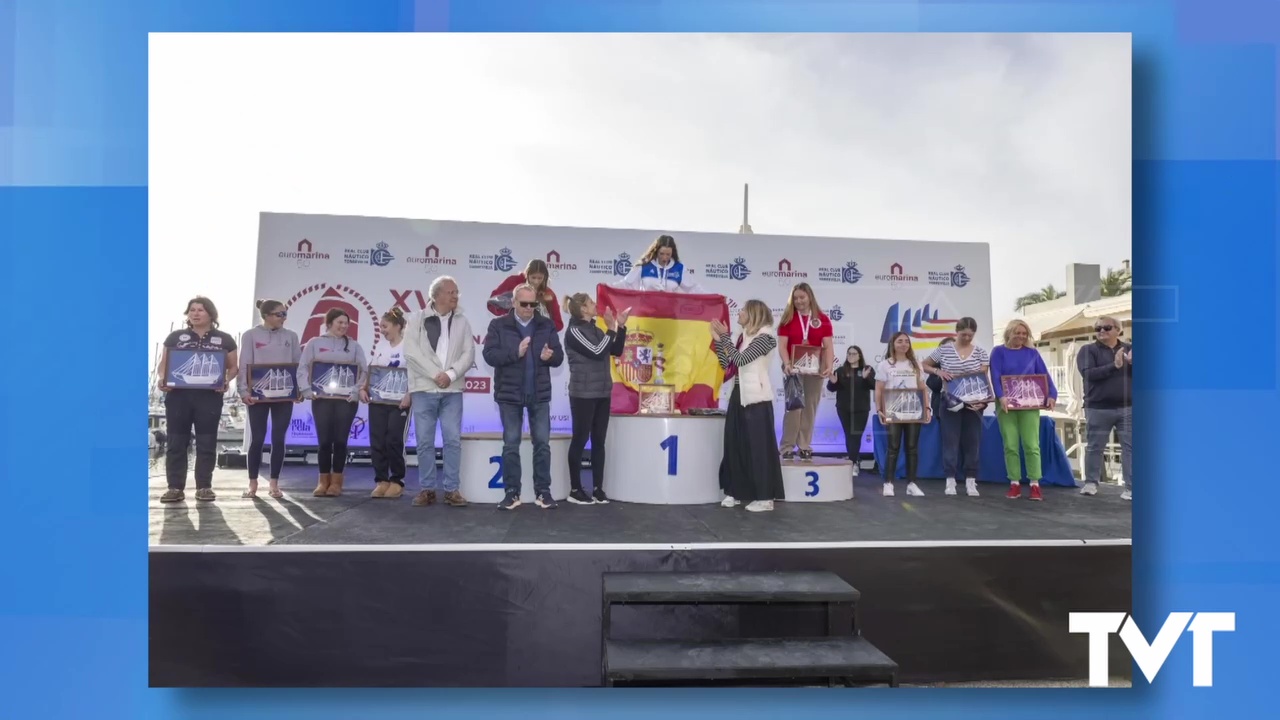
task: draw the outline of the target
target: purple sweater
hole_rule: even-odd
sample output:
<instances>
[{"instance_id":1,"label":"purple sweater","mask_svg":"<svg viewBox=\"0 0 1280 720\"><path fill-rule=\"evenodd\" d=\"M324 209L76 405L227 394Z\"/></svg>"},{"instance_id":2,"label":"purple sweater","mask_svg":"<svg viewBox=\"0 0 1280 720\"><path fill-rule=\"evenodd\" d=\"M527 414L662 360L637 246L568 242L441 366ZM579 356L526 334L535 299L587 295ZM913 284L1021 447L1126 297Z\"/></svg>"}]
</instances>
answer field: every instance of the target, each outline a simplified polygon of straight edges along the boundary
<instances>
[{"instance_id":1,"label":"purple sweater","mask_svg":"<svg viewBox=\"0 0 1280 720\"><path fill-rule=\"evenodd\" d=\"M1002 345L994 348L990 354L990 371L993 388L997 398L1003 397L1001 375L1019 375L1038 374L1049 375L1048 371L1039 352L1034 348L1027 346L1014 350ZM1058 392L1050 375L1048 380L1050 396L1056 399Z\"/></svg>"}]
</instances>

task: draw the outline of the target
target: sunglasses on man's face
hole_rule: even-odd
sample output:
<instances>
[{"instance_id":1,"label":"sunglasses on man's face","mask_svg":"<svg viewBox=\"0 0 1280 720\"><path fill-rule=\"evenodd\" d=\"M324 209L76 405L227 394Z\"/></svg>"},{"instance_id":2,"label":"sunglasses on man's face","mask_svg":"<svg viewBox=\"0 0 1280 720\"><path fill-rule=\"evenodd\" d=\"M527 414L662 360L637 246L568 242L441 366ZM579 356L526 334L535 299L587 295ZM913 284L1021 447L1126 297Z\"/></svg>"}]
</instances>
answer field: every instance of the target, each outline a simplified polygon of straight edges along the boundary
<instances>
[{"instance_id":1,"label":"sunglasses on man's face","mask_svg":"<svg viewBox=\"0 0 1280 720\"><path fill-rule=\"evenodd\" d=\"M1109 332L1115 328L1111 325L1103 325L1095 327L1095 332Z\"/></svg>"},{"instance_id":2,"label":"sunglasses on man's face","mask_svg":"<svg viewBox=\"0 0 1280 720\"><path fill-rule=\"evenodd\" d=\"M520 307L525 308L534 308L538 305L536 301L522 301L518 303Z\"/></svg>"}]
</instances>

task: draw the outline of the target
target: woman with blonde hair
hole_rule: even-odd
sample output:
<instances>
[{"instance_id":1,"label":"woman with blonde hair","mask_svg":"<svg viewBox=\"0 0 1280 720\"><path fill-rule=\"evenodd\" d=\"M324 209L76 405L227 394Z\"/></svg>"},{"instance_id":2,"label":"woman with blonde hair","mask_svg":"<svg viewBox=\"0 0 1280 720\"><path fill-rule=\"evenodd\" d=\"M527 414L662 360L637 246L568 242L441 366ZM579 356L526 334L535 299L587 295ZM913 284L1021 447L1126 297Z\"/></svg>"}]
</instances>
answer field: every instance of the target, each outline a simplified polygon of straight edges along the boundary
<instances>
[{"instance_id":1,"label":"woman with blonde hair","mask_svg":"<svg viewBox=\"0 0 1280 720\"><path fill-rule=\"evenodd\" d=\"M602 330L597 323L596 302L584 292L568 296L566 303L570 318L564 341L565 356L570 368L568 390L572 422L572 435L568 455L571 490L568 500L574 504L604 504L610 502L604 490L606 434L608 429L613 382L611 371L613 358L621 355L625 344L628 309L615 316L611 310L606 310L603 317L607 329ZM581 485L582 454L590 438L593 492L589 496Z\"/></svg>"},{"instance_id":2,"label":"woman with blonde hair","mask_svg":"<svg viewBox=\"0 0 1280 720\"><path fill-rule=\"evenodd\" d=\"M536 258L529 261L524 271L509 277L492 292L487 307L496 318L507 315L513 307L513 292L519 285L528 284L534 288L538 304L536 308L537 313L552 320L558 333L564 329L564 322L559 302L555 293L549 286L550 271L545 261Z\"/></svg>"},{"instance_id":3,"label":"woman with blonde hair","mask_svg":"<svg viewBox=\"0 0 1280 720\"><path fill-rule=\"evenodd\" d=\"M1057 390L1040 353L1028 344L1031 334L1030 326L1019 318L1008 323L1003 335L1004 344L993 349L990 355L990 375L997 400L996 415L1003 443L1007 477L1011 484L1006 497L1018 500L1021 496L1021 467L1019 445L1025 458L1026 473L1030 483L1030 500L1043 501L1040 486L1042 468L1039 442L1040 422L1040 409L1010 410L1010 401L1004 394L1002 376L1040 374L1046 376L1049 393L1048 406L1056 404Z\"/></svg>"},{"instance_id":4,"label":"woman with blonde hair","mask_svg":"<svg viewBox=\"0 0 1280 720\"><path fill-rule=\"evenodd\" d=\"M773 406L774 395L769 373L777 341L772 329L772 313L764 302L752 299L746 302L737 318L742 330L735 345L727 327L717 319L710 323L720 365L727 370L732 366L737 371L726 415L723 458L719 470L720 485L725 495L722 505L728 509L747 501L747 510L753 512L772 511L774 499L784 499L784 493L780 458L774 449L775 425Z\"/></svg>"},{"instance_id":5,"label":"woman with blonde hair","mask_svg":"<svg viewBox=\"0 0 1280 720\"><path fill-rule=\"evenodd\" d=\"M786 412L784 416L783 430L779 451L785 461L791 459L798 450L801 461L810 461L813 455L811 444L817 408L821 398L823 379L831 377L833 362L833 328L830 318L821 311L811 286L802 282L794 285L778 326L777 337L784 375L798 375L798 370L792 364L792 348L796 346L818 347L820 351L818 373L800 375L804 396L803 408Z\"/></svg>"},{"instance_id":6,"label":"woman with blonde hair","mask_svg":"<svg viewBox=\"0 0 1280 720\"><path fill-rule=\"evenodd\" d=\"M669 235L661 235L651 243L639 260L634 264L630 272L621 280L614 283L615 288L646 291L680 292L698 294L707 292L694 282L689 272L681 262L674 238Z\"/></svg>"}]
</instances>

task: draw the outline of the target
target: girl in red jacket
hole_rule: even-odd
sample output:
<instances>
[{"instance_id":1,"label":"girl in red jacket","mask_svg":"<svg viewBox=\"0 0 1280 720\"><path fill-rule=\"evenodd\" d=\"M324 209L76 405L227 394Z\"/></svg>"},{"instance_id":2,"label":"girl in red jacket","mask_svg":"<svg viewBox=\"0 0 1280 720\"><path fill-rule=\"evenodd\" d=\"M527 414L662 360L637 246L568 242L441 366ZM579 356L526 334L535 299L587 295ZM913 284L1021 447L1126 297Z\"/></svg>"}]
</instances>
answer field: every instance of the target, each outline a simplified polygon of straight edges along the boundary
<instances>
[{"instance_id":1,"label":"girl in red jacket","mask_svg":"<svg viewBox=\"0 0 1280 720\"><path fill-rule=\"evenodd\" d=\"M527 283L535 288L538 293L539 302L537 312L553 321L557 332L563 331L564 325L563 316L555 293L548 287L549 270L545 262L540 259L529 260L524 272L509 277L492 292L487 307L495 317L509 313L512 307L513 289L520 285Z\"/></svg>"}]
</instances>

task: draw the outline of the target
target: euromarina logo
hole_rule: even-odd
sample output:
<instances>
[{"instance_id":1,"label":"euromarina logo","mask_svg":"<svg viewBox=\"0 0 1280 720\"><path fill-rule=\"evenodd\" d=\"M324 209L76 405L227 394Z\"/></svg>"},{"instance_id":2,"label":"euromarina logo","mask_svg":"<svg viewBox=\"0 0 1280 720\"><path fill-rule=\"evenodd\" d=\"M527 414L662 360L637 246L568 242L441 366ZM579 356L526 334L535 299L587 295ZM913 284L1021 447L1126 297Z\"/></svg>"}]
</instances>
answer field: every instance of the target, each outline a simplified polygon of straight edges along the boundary
<instances>
[{"instance_id":1,"label":"euromarina logo","mask_svg":"<svg viewBox=\"0 0 1280 720\"><path fill-rule=\"evenodd\" d=\"M503 248L495 254L469 254L468 259L468 268L478 270L487 270L508 273L515 269L517 263L510 248Z\"/></svg>"},{"instance_id":2,"label":"euromarina logo","mask_svg":"<svg viewBox=\"0 0 1280 720\"><path fill-rule=\"evenodd\" d=\"M588 259L588 270L589 274L620 276L626 276L634 267L629 253L623 252L613 259Z\"/></svg>"},{"instance_id":3,"label":"euromarina logo","mask_svg":"<svg viewBox=\"0 0 1280 720\"><path fill-rule=\"evenodd\" d=\"M322 260L326 261L330 259L329 254L322 252L315 252L313 244L310 240L304 238L297 243L295 251L281 251L278 256L280 259L296 259L298 268L304 268L309 267L312 262Z\"/></svg>"},{"instance_id":4,"label":"euromarina logo","mask_svg":"<svg viewBox=\"0 0 1280 720\"><path fill-rule=\"evenodd\" d=\"M709 263L704 266L704 276L711 279L724 279L740 281L747 279L751 273L744 257L737 257L730 263Z\"/></svg>"},{"instance_id":5,"label":"euromarina logo","mask_svg":"<svg viewBox=\"0 0 1280 720\"><path fill-rule=\"evenodd\" d=\"M919 276L908 274L904 269L903 265L899 263L894 263L890 265L888 274L878 274L874 276L876 281L882 282L901 283L915 283L919 282Z\"/></svg>"},{"instance_id":6,"label":"euromarina logo","mask_svg":"<svg viewBox=\"0 0 1280 720\"><path fill-rule=\"evenodd\" d=\"M569 262L563 262L560 252L552 250L545 255L545 261L550 271L557 272L562 270L567 271L577 271L577 264Z\"/></svg>"},{"instance_id":7,"label":"euromarina logo","mask_svg":"<svg viewBox=\"0 0 1280 720\"><path fill-rule=\"evenodd\" d=\"M952 270L944 271L928 271L928 284L947 287L963 288L969 284L971 279L967 273L963 265L956 265Z\"/></svg>"},{"instance_id":8,"label":"euromarina logo","mask_svg":"<svg viewBox=\"0 0 1280 720\"><path fill-rule=\"evenodd\" d=\"M808 273L804 271L798 271L793 269L793 265L789 259L783 258L777 264L777 270L768 270L761 273L763 277L787 279L803 279L808 277Z\"/></svg>"},{"instance_id":9,"label":"euromarina logo","mask_svg":"<svg viewBox=\"0 0 1280 720\"><path fill-rule=\"evenodd\" d=\"M458 265L456 259L442 254L438 246L433 244L426 247L421 256L411 256L405 259L408 264L420 264L429 272L442 267Z\"/></svg>"},{"instance_id":10,"label":"euromarina logo","mask_svg":"<svg viewBox=\"0 0 1280 720\"><path fill-rule=\"evenodd\" d=\"M388 242L378 242L374 248L363 249L355 248L348 248L344 250L344 264L367 265L377 267L384 267L390 264L394 259L394 255L390 252Z\"/></svg>"},{"instance_id":11,"label":"euromarina logo","mask_svg":"<svg viewBox=\"0 0 1280 720\"><path fill-rule=\"evenodd\" d=\"M912 340L913 348L918 356L923 351L936 349L943 339L955 336L954 327L957 320L940 318L938 311L926 303L921 309L903 308L899 303L895 303L887 310L882 328L880 342L887 345L891 337L899 331L907 333Z\"/></svg>"},{"instance_id":12,"label":"euromarina logo","mask_svg":"<svg viewBox=\"0 0 1280 720\"><path fill-rule=\"evenodd\" d=\"M858 268L858 263L852 260L845 263L844 267L818 267L818 281L824 283L855 284L862 279L863 274Z\"/></svg>"}]
</instances>

